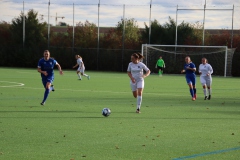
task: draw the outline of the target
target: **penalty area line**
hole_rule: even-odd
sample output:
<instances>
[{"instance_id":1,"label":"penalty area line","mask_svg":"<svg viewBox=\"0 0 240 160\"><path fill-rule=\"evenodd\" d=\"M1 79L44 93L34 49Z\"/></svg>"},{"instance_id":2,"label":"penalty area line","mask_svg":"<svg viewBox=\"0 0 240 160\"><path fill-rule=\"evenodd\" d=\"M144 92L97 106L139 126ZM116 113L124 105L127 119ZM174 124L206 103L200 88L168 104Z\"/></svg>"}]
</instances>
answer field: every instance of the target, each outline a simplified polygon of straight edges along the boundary
<instances>
[{"instance_id":1,"label":"penalty area line","mask_svg":"<svg viewBox=\"0 0 240 160\"><path fill-rule=\"evenodd\" d=\"M1 86L0 84L0 87L20 87L25 85L25 84L17 82L4 81L0 81L0 83L10 83L10 85L5 86Z\"/></svg>"},{"instance_id":2,"label":"penalty area line","mask_svg":"<svg viewBox=\"0 0 240 160\"><path fill-rule=\"evenodd\" d=\"M200 153L202 154L196 154L188 156L181 157L172 159L175 160L183 160L193 158L205 156L210 155L222 153L232 151L240 150L240 146L238 147L232 148L221 150L214 151L210 152Z\"/></svg>"}]
</instances>

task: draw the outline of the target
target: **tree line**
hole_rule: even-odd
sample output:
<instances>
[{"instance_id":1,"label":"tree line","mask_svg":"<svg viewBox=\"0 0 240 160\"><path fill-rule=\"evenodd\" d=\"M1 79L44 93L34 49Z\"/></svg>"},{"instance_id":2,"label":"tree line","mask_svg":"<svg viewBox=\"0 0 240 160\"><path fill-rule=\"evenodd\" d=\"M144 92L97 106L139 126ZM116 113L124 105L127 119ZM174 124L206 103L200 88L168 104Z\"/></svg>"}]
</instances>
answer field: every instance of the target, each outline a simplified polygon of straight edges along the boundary
<instances>
[{"instance_id":1,"label":"tree line","mask_svg":"<svg viewBox=\"0 0 240 160\"><path fill-rule=\"evenodd\" d=\"M0 66L19 67L36 67L37 61L42 56L44 49L49 49L52 56L57 59L62 66L67 69L70 69L75 62L74 55L79 54L83 57L88 70L125 71L129 62L132 53L141 51L141 45L149 43L153 44L170 45L175 45L176 29L176 23L170 16L168 21L162 24L156 20L151 21L151 35L149 40L150 27L145 23L145 28L140 28L134 18L130 18L122 19L117 23L115 27L110 28L106 33L98 35L98 30L97 25L86 20L85 22L78 22L75 27L74 36L74 47L73 44L73 31L72 26L68 26L67 33L57 33L50 29L50 38L48 41L48 30L46 22L40 23L38 19L38 12L30 9L26 15L21 12L17 18L12 19L11 24L3 21L0 22ZM203 26L197 22L193 24L182 21L178 26L177 45L202 45L202 30ZM212 46L226 46L231 47L231 36L229 32L224 31L220 34L211 35L211 34L205 32L205 45ZM240 52L240 35L234 35L232 44L233 48L237 48L233 58L232 76L240 76L240 71L235 68L240 68L238 61L240 57L238 53ZM25 19L25 41L23 44L23 19Z\"/></svg>"}]
</instances>

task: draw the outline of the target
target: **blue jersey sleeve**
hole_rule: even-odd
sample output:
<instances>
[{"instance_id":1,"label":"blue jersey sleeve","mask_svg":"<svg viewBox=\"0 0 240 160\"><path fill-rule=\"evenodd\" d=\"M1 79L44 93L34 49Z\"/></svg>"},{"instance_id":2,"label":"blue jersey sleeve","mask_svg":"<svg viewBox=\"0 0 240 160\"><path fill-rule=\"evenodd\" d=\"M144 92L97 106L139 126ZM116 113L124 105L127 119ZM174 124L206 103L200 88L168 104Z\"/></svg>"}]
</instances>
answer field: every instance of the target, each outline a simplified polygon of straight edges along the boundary
<instances>
[{"instance_id":1,"label":"blue jersey sleeve","mask_svg":"<svg viewBox=\"0 0 240 160\"><path fill-rule=\"evenodd\" d=\"M196 68L195 64L194 63L190 63L190 68Z\"/></svg>"},{"instance_id":2,"label":"blue jersey sleeve","mask_svg":"<svg viewBox=\"0 0 240 160\"><path fill-rule=\"evenodd\" d=\"M53 61L54 66L53 67L57 64L57 62L54 58Z\"/></svg>"},{"instance_id":3,"label":"blue jersey sleeve","mask_svg":"<svg viewBox=\"0 0 240 160\"><path fill-rule=\"evenodd\" d=\"M42 66L42 64L43 60L41 58L38 62L38 66L36 67L41 68Z\"/></svg>"},{"instance_id":4,"label":"blue jersey sleeve","mask_svg":"<svg viewBox=\"0 0 240 160\"><path fill-rule=\"evenodd\" d=\"M42 58L42 59L39 60L38 64L38 68L39 68L43 71L47 71L48 75L49 76L53 76L54 74L53 70L55 65L57 64L57 61L51 58L50 59L46 61Z\"/></svg>"},{"instance_id":5,"label":"blue jersey sleeve","mask_svg":"<svg viewBox=\"0 0 240 160\"><path fill-rule=\"evenodd\" d=\"M195 64L193 63L188 63L190 64L186 64L185 63L184 68L186 74L192 74L196 72L188 69L187 70L188 66L190 68L196 68Z\"/></svg>"}]
</instances>

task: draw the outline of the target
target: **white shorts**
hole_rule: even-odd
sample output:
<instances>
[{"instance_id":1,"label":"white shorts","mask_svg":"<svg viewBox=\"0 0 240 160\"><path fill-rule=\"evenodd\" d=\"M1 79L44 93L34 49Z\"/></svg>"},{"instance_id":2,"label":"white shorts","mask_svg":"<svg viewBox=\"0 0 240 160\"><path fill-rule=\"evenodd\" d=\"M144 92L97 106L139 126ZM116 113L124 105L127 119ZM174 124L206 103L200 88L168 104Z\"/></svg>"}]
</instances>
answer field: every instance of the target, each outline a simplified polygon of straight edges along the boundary
<instances>
[{"instance_id":1,"label":"white shorts","mask_svg":"<svg viewBox=\"0 0 240 160\"><path fill-rule=\"evenodd\" d=\"M80 67L82 68L78 67L77 71L81 72L79 73L84 73L85 69L85 67L84 66Z\"/></svg>"},{"instance_id":2,"label":"white shorts","mask_svg":"<svg viewBox=\"0 0 240 160\"><path fill-rule=\"evenodd\" d=\"M145 80L141 79L139 80L134 83L133 84L131 80L130 83L130 84L132 91L135 91L139 88L144 88L144 81Z\"/></svg>"},{"instance_id":3,"label":"white shorts","mask_svg":"<svg viewBox=\"0 0 240 160\"><path fill-rule=\"evenodd\" d=\"M203 87L203 85L211 86L212 82L212 77L210 76L200 76L200 81Z\"/></svg>"}]
</instances>

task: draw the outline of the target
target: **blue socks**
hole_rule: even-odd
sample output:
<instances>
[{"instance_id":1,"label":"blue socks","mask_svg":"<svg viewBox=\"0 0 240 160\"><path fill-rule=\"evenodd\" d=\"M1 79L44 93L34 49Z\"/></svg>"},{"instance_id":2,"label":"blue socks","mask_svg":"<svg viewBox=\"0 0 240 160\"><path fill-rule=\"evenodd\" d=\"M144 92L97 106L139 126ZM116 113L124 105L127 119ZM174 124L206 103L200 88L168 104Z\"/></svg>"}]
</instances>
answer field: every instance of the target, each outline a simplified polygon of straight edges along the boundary
<instances>
[{"instance_id":1,"label":"blue socks","mask_svg":"<svg viewBox=\"0 0 240 160\"><path fill-rule=\"evenodd\" d=\"M49 94L50 90L51 89L45 89L44 98L42 102L44 103L46 100Z\"/></svg>"},{"instance_id":2,"label":"blue socks","mask_svg":"<svg viewBox=\"0 0 240 160\"><path fill-rule=\"evenodd\" d=\"M190 93L193 98L194 96L194 89L190 89Z\"/></svg>"},{"instance_id":3,"label":"blue socks","mask_svg":"<svg viewBox=\"0 0 240 160\"><path fill-rule=\"evenodd\" d=\"M196 88L193 88L194 94L196 94Z\"/></svg>"}]
</instances>

